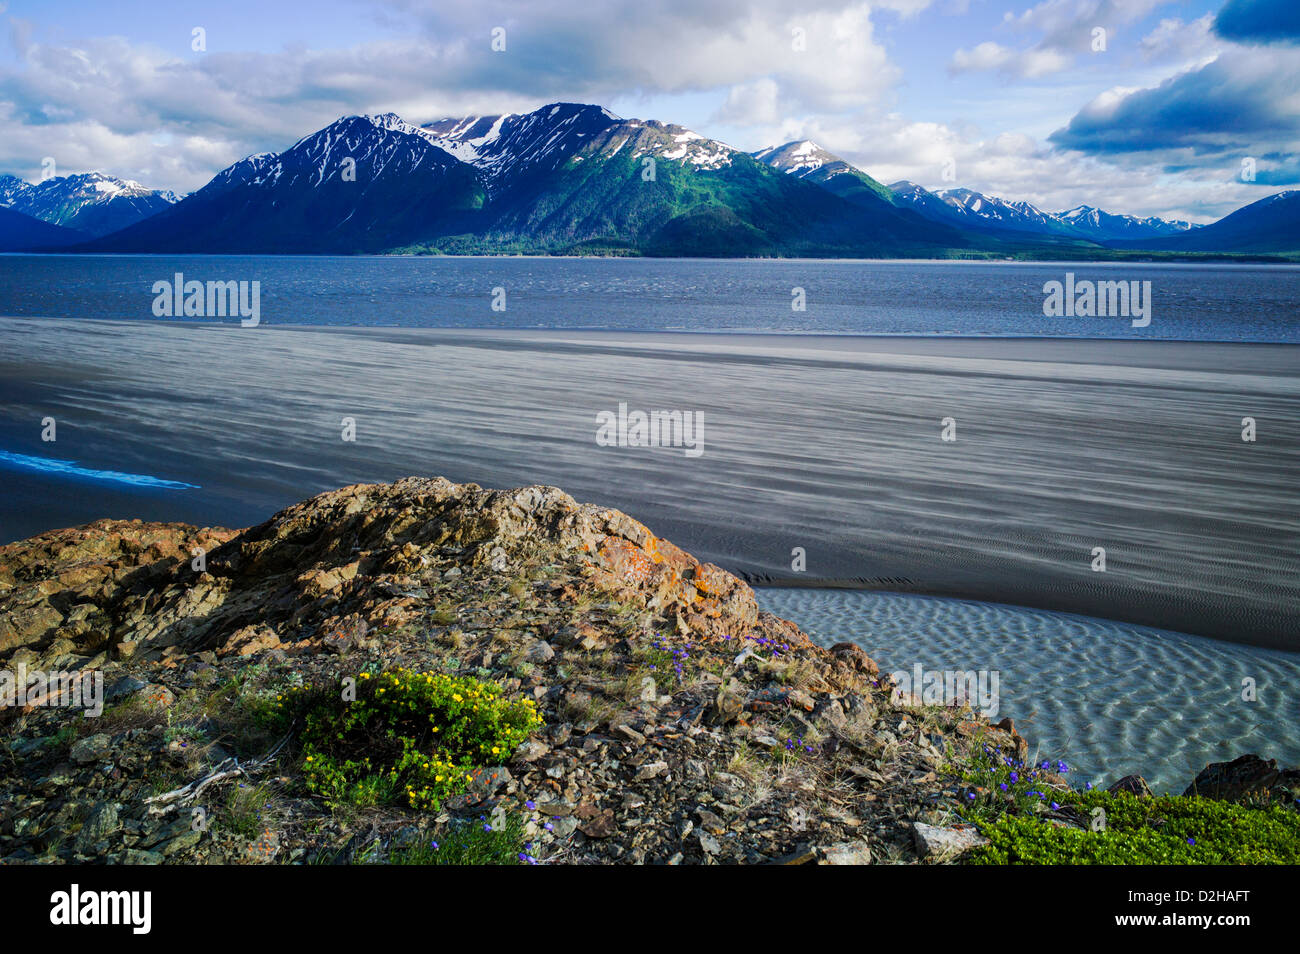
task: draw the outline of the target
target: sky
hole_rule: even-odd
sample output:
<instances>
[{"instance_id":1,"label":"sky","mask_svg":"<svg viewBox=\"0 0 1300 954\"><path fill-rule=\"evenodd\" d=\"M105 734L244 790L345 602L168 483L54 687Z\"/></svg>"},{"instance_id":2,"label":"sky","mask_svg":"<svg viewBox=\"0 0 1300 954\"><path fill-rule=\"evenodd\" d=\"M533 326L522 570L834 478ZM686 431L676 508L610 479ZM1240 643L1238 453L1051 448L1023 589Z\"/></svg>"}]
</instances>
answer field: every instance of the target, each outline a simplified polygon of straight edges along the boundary
<instances>
[{"instance_id":1,"label":"sky","mask_svg":"<svg viewBox=\"0 0 1300 954\"><path fill-rule=\"evenodd\" d=\"M965 187L1059 212L1085 203L1112 211L1206 222L1300 181L1300 0L1052 0L1016 6L997 0L745 0L202 0L0 0L0 169L35 182L52 161L57 175L96 170L182 193L201 187L218 171L254 151L279 151L343 115L392 111L417 124L448 116L521 112L557 101L598 103L623 116L674 122L746 151L807 137L886 183L906 178L929 188Z\"/></svg>"}]
</instances>

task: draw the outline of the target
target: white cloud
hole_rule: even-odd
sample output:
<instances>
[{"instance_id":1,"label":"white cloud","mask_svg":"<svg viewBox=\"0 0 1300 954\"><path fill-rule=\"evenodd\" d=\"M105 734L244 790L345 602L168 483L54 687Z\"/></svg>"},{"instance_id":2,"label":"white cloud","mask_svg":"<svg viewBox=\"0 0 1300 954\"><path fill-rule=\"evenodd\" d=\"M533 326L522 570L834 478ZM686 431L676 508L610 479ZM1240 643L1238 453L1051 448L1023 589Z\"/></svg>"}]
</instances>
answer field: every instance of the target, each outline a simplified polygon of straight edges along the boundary
<instances>
[{"instance_id":1,"label":"white cloud","mask_svg":"<svg viewBox=\"0 0 1300 954\"><path fill-rule=\"evenodd\" d=\"M970 50L958 49L949 63L950 72L994 71L1024 79L1037 79L1069 69L1078 56L1109 52L1119 29L1141 19L1170 0L1046 0L1017 15L1009 11L1003 16L1002 29L1013 32L1038 34L1038 40L1031 46L1017 50L991 41L982 42Z\"/></svg>"},{"instance_id":2,"label":"white cloud","mask_svg":"<svg viewBox=\"0 0 1300 954\"><path fill-rule=\"evenodd\" d=\"M1214 55L1221 45L1212 31L1214 14L1207 14L1186 24L1179 18L1163 18L1156 27L1140 40L1139 47L1144 59L1150 62L1179 61L1183 62L1199 60Z\"/></svg>"},{"instance_id":3,"label":"white cloud","mask_svg":"<svg viewBox=\"0 0 1300 954\"><path fill-rule=\"evenodd\" d=\"M38 168L41 156L55 155L63 169L93 168L136 178L160 171L175 177L159 184L187 191L200 185L222 166L252 152L280 149L344 114L393 110L413 120L528 109L556 99L603 103L631 94L682 94L713 90L727 95L721 111L735 125L770 122L776 110L800 113L859 109L888 98L901 75L873 34L871 6L858 0L811 0L794 13L783 0L667 0L654 4L622 0L581 8L569 3L527 6L504 0L481 0L472 5L394 1L389 5L403 31L399 39L326 50L288 49L277 52L212 52L181 57L114 36L57 44L23 36L19 66L0 69L0 98L13 124L0 147L0 169ZM924 8L926 0L896 0L885 5L905 16ZM491 24L505 26L506 52L492 52L489 41ZM168 136L167 158L149 155L147 144Z\"/></svg>"},{"instance_id":4,"label":"white cloud","mask_svg":"<svg viewBox=\"0 0 1300 954\"><path fill-rule=\"evenodd\" d=\"M954 53L948 69L954 75L966 72L995 70L1008 75L1031 79L1043 77L1067 68L1071 62L1071 58L1056 50L1036 48L1022 51L1016 51L991 41L986 41L969 50L959 49Z\"/></svg>"}]
</instances>

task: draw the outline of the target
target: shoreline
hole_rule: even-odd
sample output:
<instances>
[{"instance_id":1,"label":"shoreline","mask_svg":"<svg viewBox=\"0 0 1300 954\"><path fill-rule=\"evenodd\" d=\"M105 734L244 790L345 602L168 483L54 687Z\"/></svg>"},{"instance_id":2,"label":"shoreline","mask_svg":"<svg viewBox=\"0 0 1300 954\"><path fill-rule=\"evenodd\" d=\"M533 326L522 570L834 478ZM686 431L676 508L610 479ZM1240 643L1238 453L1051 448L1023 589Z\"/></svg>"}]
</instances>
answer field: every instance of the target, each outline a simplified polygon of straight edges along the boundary
<instances>
[{"instance_id":1,"label":"shoreline","mask_svg":"<svg viewBox=\"0 0 1300 954\"><path fill-rule=\"evenodd\" d=\"M1171 265L1300 265L1300 253L1169 252L1160 250L1107 249L1111 256L1097 259L1012 257L992 252L986 257L963 255L928 258L905 256L893 258L774 256L737 256L733 257L654 255L639 252L627 254L575 254L538 252L462 253L359 252L355 253L173 252L129 252L42 250L15 250L0 252L0 256L62 257L71 258L138 258L164 255L205 259L248 257L275 259L509 259L542 260L555 259L593 261L607 260L755 262L886 263L942 263L1028 265L1058 264Z\"/></svg>"}]
</instances>

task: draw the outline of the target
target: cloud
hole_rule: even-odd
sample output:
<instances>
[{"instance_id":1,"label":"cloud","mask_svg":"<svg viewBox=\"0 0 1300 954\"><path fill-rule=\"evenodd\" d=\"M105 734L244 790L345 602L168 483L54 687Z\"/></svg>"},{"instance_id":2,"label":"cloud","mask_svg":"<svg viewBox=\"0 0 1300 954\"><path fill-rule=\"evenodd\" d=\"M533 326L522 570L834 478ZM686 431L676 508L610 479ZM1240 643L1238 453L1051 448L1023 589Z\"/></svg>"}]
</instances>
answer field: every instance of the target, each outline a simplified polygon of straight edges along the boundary
<instances>
[{"instance_id":1,"label":"cloud","mask_svg":"<svg viewBox=\"0 0 1300 954\"><path fill-rule=\"evenodd\" d=\"M1262 151L1293 152L1300 137L1300 51L1231 48L1203 66L1177 74L1153 88L1109 91L1095 98L1063 127L1050 134L1049 141L1061 147L1094 154L1141 153L1183 154L1183 158L1256 154Z\"/></svg>"},{"instance_id":2,"label":"cloud","mask_svg":"<svg viewBox=\"0 0 1300 954\"><path fill-rule=\"evenodd\" d=\"M12 124L0 145L0 170L37 168L41 156L54 155L63 169L93 168L138 178L158 168L177 178L158 184L185 190L201 186L215 171L251 152L281 149L342 115L393 110L413 120L530 109L555 99L607 103L619 97L717 92L727 98L721 110L734 125L770 122L775 110L803 113L861 109L889 99L902 75L873 34L872 6L859 0L809 0L794 13L784 0L661 0L610 0L592 8L559 1L520 6L515 0L478 0L470 5L391 0L383 8L396 38L337 49L289 49L273 52L213 51L180 56L114 36L51 44L14 21L10 23L20 62L0 69L0 104ZM880 6L910 17L929 0L893 0ZM507 46L502 53L491 50L491 29L503 27ZM150 143L172 154L146 163Z\"/></svg>"},{"instance_id":3,"label":"cloud","mask_svg":"<svg viewBox=\"0 0 1300 954\"><path fill-rule=\"evenodd\" d=\"M885 183L906 179L932 189L960 187L1030 203L1047 211L1061 211L1084 203L1119 212L1209 222L1259 197L1256 189L1243 183L1227 181L1209 183L1179 180L1154 163L1116 167L1108 157L1081 156L1056 149L1019 132L984 137L979 130L940 123L910 121L896 114L872 119L860 116L823 117L801 124L787 124L771 131L770 143L809 138ZM945 168L955 170L955 180L944 179Z\"/></svg>"},{"instance_id":4,"label":"cloud","mask_svg":"<svg viewBox=\"0 0 1300 954\"><path fill-rule=\"evenodd\" d=\"M1008 75L1031 79L1042 77L1062 70L1070 66L1071 58L1053 49L1033 49L1017 51L989 41L980 44L969 51L960 49L955 52L949 65L949 74L956 75L966 72L995 70Z\"/></svg>"},{"instance_id":5,"label":"cloud","mask_svg":"<svg viewBox=\"0 0 1300 954\"><path fill-rule=\"evenodd\" d=\"M1220 46L1212 32L1213 14L1207 14L1187 24L1178 18L1162 19L1156 27L1140 40L1138 48L1147 62L1193 61L1207 57L1217 52Z\"/></svg>"},{"instance_id":6,"label":"cloud","mask_svg":"<svg viewBox=\"0 0 1300 954\"><path fill-rule=\"evenodd\" d=\"M954 75L976 71L991 71L1026 79L1038 79L1070 68L1077 56L1105 52L1118 28L1141 19L1169 0L1045 0L1017 15L1007 11L1001 25L1004 30L1039 35L1033 46L1016 50L988 40L971 49L958 49L949 62L949 72Z\"/></svg>"},{"instance_id":7,"label":"cloud","mask_svg":"<svg viewBox=\"0 0 1300 954\"><path fill-rule=\"evenodd\" d=\"M1294 0L1229 0L1214 19L1214 31L1220 36L1236 42L1265 44L1274 43L1300 43L1300 5Z\"/></svg>"}]
</instances>

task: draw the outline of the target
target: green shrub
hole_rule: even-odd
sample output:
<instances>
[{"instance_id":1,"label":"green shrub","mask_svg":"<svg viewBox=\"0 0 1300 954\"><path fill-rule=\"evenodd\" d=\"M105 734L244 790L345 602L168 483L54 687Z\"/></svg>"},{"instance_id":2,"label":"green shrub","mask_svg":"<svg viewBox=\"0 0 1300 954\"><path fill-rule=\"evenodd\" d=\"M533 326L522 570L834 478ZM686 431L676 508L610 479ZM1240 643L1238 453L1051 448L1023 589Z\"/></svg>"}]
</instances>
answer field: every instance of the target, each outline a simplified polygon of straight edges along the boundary
<instances>
[{"instance_id":1,"label":"green shrub","mask_svg":"<svg viewBox=\"0 0 1300 954\"><path fill-rule=\"evenodd\" d=\"M1088 792L1065 795L1064 802L1090 819L1098 807L1105 813L1105 827L1099 830L1058 827L1035 817L1007 815L980 827L991 843L970 855L969 862L977 864L1196 864L1300 864L1300 813L1280 806L1264 808L1243 806L1204 798L1177 796L1141 797L1125 793Z\"/></svg>"},{"instance_id":2,"label":"green shrub","mask_svg":"<svg viewBox=\"0 0 1300 954\"><path fill-rule=\"evenodd\" d=\"M504 762L542 721L531 699L506 700L497 685L470 677L454 677L434 672L418 672L403 668L372 676L362 672L354 701L349 702L326 690L300 690L277 702L283 713L301 718L302 769L307 788L333 803L372 804L404 804L412 808L436 810L446 798L464 791L479 768Z\"/></svg>"}]
</instances>

